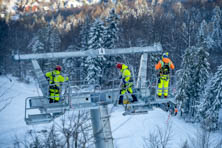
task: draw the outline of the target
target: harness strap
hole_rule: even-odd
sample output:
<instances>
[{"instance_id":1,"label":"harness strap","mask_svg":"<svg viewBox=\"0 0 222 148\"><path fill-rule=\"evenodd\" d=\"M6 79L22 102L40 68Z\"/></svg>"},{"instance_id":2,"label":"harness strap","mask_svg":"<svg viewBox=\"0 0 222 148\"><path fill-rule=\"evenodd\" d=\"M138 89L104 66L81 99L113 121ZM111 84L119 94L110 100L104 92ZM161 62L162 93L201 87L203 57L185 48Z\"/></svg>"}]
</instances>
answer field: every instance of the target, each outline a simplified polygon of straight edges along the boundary
<instances>
[{"instance_id":1,"label":"harness strap","mask_svg":"<svg viewBox=\"0 0 222 148\"><path fill-rule=\"evenodd\" d=\"M172 63L171 61L168 63L166 63L161 60L160 59L161 67L161 68L166 64L170 65L169 66L169 68Z\"/></svg>"}]
</instances>

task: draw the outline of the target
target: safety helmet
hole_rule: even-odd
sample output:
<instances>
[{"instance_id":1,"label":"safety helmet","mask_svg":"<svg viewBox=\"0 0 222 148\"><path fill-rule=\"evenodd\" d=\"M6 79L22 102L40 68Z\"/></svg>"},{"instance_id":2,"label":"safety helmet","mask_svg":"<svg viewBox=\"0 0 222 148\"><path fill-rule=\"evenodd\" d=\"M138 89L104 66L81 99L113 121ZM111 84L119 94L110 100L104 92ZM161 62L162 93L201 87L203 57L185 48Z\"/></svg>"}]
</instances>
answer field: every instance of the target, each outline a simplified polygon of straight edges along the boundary
<instances>
[{"instance_id":1,"label":"safety helmet","mask_svg":"<svg viewBox=\"0 0 222 148\"><path fill-rule=\"evenodd\" d=\"M168 52L167 52L163 53L162 59L163 58L168 58Z\"/></svg>"},{"instance_id":2,"label":"safety helmet","mask_svg":"<svg viewBox=\"0 0 222 148\"><path fill-rule=\"evenodd\" d=\"M118 69L122 69L122 64L118 63L117 64L116 66Z\"/></svg>"},{"instance_id":3,"label":"safety helmet","mask_svg":"<svg viewBox=\"0 0 222 148\"><path fill-rule=\"evenodd\" d=\"M62 69L63 68L59 65L56 65L55 71L56 70L61 71Z\"/></svg>"}]
</instances>

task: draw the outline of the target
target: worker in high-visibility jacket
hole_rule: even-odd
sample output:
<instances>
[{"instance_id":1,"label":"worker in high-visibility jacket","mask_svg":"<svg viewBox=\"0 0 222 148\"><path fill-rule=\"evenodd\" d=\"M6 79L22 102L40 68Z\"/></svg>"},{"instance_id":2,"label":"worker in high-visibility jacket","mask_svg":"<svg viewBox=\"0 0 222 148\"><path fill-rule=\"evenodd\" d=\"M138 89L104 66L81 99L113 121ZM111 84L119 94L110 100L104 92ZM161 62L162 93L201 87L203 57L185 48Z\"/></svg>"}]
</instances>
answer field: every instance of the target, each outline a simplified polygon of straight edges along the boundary
<instances>
[{"instance_id":1,"label":"worker in high-visibility jacket","mask_svg":"<svg viewBox=\"0 0 222 148\"><path fill-rule=\"evenodd\" d=\"M49 72L48 71L45 75L49 83L49 95L50 95L49 99L49 103L58 102L60 100L61 84L66 81L68 81L68 77L64 78L60 73L61 73L62 67L58 65L57 65L53 71Z\"/></svg>"},{"instance_id":2,"label":"worker in high-visibility jacket","mask_svg":"<svg viewBox=\"0 0 222 148\"><path fill-rule=\"evenodd\" d=\"M168 52L166 53L164 53L162 57L162 60L159 61L158 64L155 65L155 69L158 70L159 70L159 74L158 87L157 93L158 97L161 97L163 92L165 98L169 97L168 96L168 90L170 78L170 69L175 69L175 67L173 63L168 57Z\"/></svg>"},{"instance_id":3,"label":"worker in high-visibility jacket","mask_svg":"<svg viewBox=\"0 0 222 148\"><path fill-rule=\"evenodd\" d=\"M123 104L123 95L127 92L131 94L133 100L130 102L134 102L138 101L136 96L133 93L133 88L132 90L133 84L133 83L131 79L131 74L130 70L129 70L127 65L118 63L116 66L119 70L120 69L121 74L122 84L120 92L119 104Z\"/></svg>"}]
</instances>

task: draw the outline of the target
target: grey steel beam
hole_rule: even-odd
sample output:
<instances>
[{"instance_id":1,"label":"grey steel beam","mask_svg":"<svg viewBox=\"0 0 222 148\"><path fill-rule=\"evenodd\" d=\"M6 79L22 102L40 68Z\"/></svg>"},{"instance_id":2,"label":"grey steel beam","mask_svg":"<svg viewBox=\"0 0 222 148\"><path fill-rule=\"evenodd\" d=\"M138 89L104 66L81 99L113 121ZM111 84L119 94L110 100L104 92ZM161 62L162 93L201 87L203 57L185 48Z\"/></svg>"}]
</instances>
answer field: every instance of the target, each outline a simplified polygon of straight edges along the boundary
<instances>
[{"instance_id":1,"label":"grey steel beam","mask_svg":"<svg viewBox=\"0 0 222 148\"><path fill-rule=\"evenodd\" d=\"M32 60L32 63L34 70L35 75L37 78L39 85L40 88L42 93L44 96L48 96L48 83L43 72L42 71L39 64L37 60Z\"/></svg>"},{"instance_id":2,"label":"grey steel beam","mask_svg":"<svg viewBox=\"0 0 222 148\"><path fill-rule=\"evenodd\" d=\"M60 58L79 57L91 56L94 57L104 55L113 55L128 54L143 53L158 52L162 51L162 47L160 43L157 43L151 46L143 47L119 48L115 49L106 49L90 50L85 51L67 52L63 52L45 53L35 54L31 54L15 55L14 58L16 60L22 60L39 59L43 59Z\"/></svg>"}]
</instances>

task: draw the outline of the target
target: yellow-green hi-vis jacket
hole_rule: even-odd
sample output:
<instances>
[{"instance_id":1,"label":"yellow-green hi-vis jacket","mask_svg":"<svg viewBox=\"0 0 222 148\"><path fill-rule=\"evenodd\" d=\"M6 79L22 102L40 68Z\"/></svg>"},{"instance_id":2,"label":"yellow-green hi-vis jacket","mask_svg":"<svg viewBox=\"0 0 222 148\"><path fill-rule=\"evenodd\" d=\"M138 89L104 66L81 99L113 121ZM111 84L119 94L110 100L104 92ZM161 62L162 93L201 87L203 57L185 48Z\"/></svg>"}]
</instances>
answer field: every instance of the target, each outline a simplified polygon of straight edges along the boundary
<instances>
[{"instance_id":1,"label":"yellow-green hi-vis jacket","mask_svg":"<svg viewBox=\"0 0 222 148\"><path fill-rule=\"evenodd\" d=\"M126 82L128 82L129 81L131 77L131 73L130 70L129 70L127 65L123 64L122 65L122 69L120 71L122 74L122 79Z\"/></svg>"},{"instance_id":2,"label":"yellow-green hi-vis jacket","mask_svg":"<svg viewBox=\"0 0 222 148\"><path fill-rule=\"evenodd\" d=\"M44 75L48 78L50 85L49 87L50 99L58 101L60 100L60 83L65 82L63 81L68 81L68 77L64 78L61 74L60 76L60 71L56 70L55 70L51 72L48 72Z\"/></svg>"},{"instance_id":3,"label":"yellow-green hi-vis jacket","mask_svg":"<svg viewBox=\"0 0 222 148\"><path fill-rule=\"evenodd\" d=\"M51 71L53 72L48 72L47 71L46 76L49 80L50 85L51 84L55 84L56 86L60 86L59 83L66 81L68 81L68 77L64 78L61 74L60 76L60 71L56 70Z\"/></svg>"}]
</instances>

